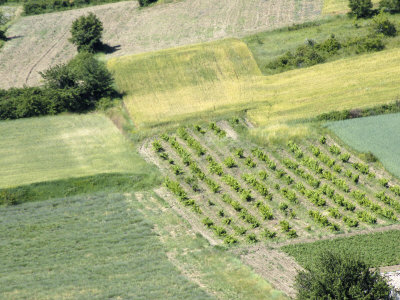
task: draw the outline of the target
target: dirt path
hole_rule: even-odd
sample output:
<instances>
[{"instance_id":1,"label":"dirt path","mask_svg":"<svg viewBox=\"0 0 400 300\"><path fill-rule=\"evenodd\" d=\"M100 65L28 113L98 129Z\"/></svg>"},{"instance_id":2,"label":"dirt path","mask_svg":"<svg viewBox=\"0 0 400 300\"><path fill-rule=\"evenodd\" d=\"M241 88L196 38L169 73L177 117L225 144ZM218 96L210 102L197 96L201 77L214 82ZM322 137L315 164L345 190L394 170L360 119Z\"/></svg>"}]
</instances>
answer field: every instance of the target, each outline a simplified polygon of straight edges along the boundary
<instances>
[{"instance_id":1,"label":"dirt path","mask_svg":"<svg viewBox=\"0 0 400 300\"><path fill-rule=\"evenodd\" d=\"M103 40L108 46L117 48L115 52L108 54L108 57L124 55L134 53L140 53L196 43L215 40L228 37L238 37L255 32L262 31L314 19L320 15L322 7L322 0L299 0L294 7L293 0L186 0L179 2L161 5L145 9L138 9L137 1L130 1L108 4L62 12L58 12L21 18L11 26L7 32L8 36L13 37L2 49L0 53L0 88L26 85L37 85L40 81L39 71L43 71L50 66L68 61L76 52L75 48L68 42L70 26L73 20L80 16L89 12L93 12L100 18L104 25L104 31Z\"/></svg>"}]
</instances>

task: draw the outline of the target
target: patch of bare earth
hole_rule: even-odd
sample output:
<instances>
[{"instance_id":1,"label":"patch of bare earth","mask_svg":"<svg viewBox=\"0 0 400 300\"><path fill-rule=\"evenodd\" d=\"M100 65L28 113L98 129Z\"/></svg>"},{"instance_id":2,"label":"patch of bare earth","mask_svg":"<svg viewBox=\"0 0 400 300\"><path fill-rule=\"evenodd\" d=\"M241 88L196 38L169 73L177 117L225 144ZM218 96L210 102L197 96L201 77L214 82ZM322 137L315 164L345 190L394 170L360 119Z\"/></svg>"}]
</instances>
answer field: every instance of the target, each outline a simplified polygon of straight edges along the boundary
<instances>
[{"instance_id":1,"label":"patch of bare earth","mask_svg":"<svg viewBox=\"0 0 400 300\"><path fill-rule=\"evenodd\" d=\"M277 289L282 291L290 297L294 298L296 295L296 291L294 287L295 278L299 270L303 268L291 257L281 251L262 245L257 245L246 249L245 251L237 251L242 261L250 266Z\"/></svg>"},{"instance_id":2,"label":"patch of bare earth","mask_svg":"<svg viewBox=\"0 0 400 300\"><path fill-rule=\"evenodd\" d=\"M136 1L128 1L42 15L23 17L10 27L6 34L14 38L7 42L0 52L0 88L6 88L27 85L32 86L40 83L40 76L38 72L56 64L66 62L76 54L75 47L68 42L70 27L74 19L89 12L93 12L100 18L104 25L104 42L115 49L107 57L146 52L230 37L239 37L248 34L280 27L313 19L319 16L322 8L322 0L298 0L294 6L292 0L186 0L184 1L156 6L145 9L139 9Z\"/></svg>"}]
</instances>

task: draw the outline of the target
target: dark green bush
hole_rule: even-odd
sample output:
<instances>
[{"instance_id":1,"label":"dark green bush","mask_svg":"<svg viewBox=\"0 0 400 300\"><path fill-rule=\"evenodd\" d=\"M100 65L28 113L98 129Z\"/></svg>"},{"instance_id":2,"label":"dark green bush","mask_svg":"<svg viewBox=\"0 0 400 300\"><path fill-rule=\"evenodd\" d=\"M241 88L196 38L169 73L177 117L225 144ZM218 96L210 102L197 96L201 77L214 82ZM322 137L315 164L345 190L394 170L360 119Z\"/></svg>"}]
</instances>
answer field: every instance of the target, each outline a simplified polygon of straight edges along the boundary
<instances>
[{"instance_id":1,"label":"dark green bush","mask_svg":"<svg viewBox=\"0 0 400 300\"><path fill-rule=\"evenodd\" d=\"M375 16L373 19L372 27L373 27L374 32L378 34L382 34L386 36L390 36L392 37L397 35L397 33L396 26L391 22L390 21L386 15L382 13L379 13L381 14Z\"/></svg>"},{"instance_id":2,"label":"dark green bush","mask_svg":"<svg viewBox=\"0 0 400 300\"><path fill-rule=\"evenodd\" d=\"M371 0L349 0L349 8L351 9L351 13L355 15L358 18L365 18L370 17L373 13L373 5Z\"/></svg>"},{"instance_id":3,"label":"dark green bush","mask_svg":"<svg viewBox=\"0 0 400 300\"><path fill-rule=\"evenodd\" d=\"M400 12L400 1L398 0L381 0L379 4L379 9L390 13L396 13Z\"/></svg>"},{"instance_id":4,"label":"dark green bush","mask_svg":"<svg viewBox=\"0 0 400 300\"><path fill-rule=\"evenodd\" d=\"M297 299L390 299L390 288L384 279L380 276L379 271L370 271L369 267L362 261L352 255L344 253L340 254L329 252L321 252L317 260L312 265L306 266L305 271L300 271L296 278L296 286L298 290Z\"/></svg>"},{"instance_id":5,"label":"dark green bush","mask_svg":"<svg viewBox=\"0 0 400 300\"><path fill-rule=\"evenodd\" d=\"M45 82L45 87L34 87L14 88L7 90L0 90L0 120L23 118L44 115L51 115L66 111L75 112L81 112L86 111L95 107L98 100L104 97L113 96L117 96L112 86L113 81L111 75L102 63L96 60L91 54L85 53L81 53L67 64L59 65L48 70L41 74Z\"/></svg>"},{"instance_id":6,"label":"dark green bush","mask_svg":"<svg viewBox=\"0 0 400 300\"><path fill-rule=\"evenodd\" d=\"M72 43L77 46L78 51L82 51L93 52L101 46L101 40L103 28L102 22L92 13L90 13L86 16L82 16L75 20L72 24L70 32L71 32L71 38L68 40Z\"/></svg>"},{"instance_id":7,"label":"dark green bush","mask_svg":"<svg viewBox=\"0 0 400 300\"><path fill-rule=\"evenodd\" d=\"M145 7L151 4L152 3L157 2L157 0L138 0L139 2L139 4L141 7Z\"/></svg>"}]
</instances>

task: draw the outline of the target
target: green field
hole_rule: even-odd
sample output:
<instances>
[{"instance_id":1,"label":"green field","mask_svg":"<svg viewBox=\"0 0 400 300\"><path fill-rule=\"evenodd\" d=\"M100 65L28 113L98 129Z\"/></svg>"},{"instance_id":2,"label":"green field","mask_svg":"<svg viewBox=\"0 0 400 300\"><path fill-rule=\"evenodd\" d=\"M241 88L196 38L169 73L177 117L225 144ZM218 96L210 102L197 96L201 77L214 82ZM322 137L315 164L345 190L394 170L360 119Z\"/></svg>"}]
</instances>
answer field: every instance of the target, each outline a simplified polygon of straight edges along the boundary
<instances>
[{"instance_id":1,"label":"green field","mask_svg":"<svg viewBox=\"0 0 400 300\"><path fill-rule=\"evenodd\" d=\"M225 251L213 248L200 236L192 233L190 227L165 204L150 193L135 196L129 193L121 194L111 194L107 192L87 196L53 199L49 201L30 203L9 207L0 207L0 259L2 263L0 274L0 298L13 299L39 298L44 299L103 299L107 298L138 299L214 299L216 295L220 299L260 299L265 296L269 299L284 300L284 296L235 258ZM199 281L207 288L208 294L195 283Z\"/></svg>"},{"instance_id":2,"label":"green field","mask_svg":"<svg viewBox=\"0 0 400 300\"><path fill-rule=\"evenodd\" d=\"M91 114L87 115L72 115L52 117L34 118L0 122L0 134L2 138L0 142L0 188L15 186L44 181L52 181L65 178L86 176L101 173L142 173L146 166L144 162L109 119L99 114Z\"/></svg>"},{"instance_id":3,"label":"green field","mask_svg":"<svg viewBox=\"0 0 400 300\"><path fill-rule=\"evenodd\" d=\"M400 218L400 200L391 188L385 191L376 176L378 172L390 178L379 165L368 166L328 137L323 144L313 139L306 139L298 143L291 141L285 146L270 146L262 148L246 139L245 134L232 138L234 129L225 123L224 129L213 123L206 124L198 124L185 128L181 127L174 134L164 134L154 141L152 145L147 145L159 161L158 165L166 176L165 185L191 213L189 219L198 221L198 227L226 244L244 243L249 244L266 241L277 241L301 237L306 238L343 233L361 229L366 229L398 223ZM389 185L400 189L398 180L389 180ZM231 125L239 131L245 130L240 122ZM380 191L385 197L375 195Z\"/></svg>"},{"instance_id":4,"label":"green field","mask_svg":"<svg viewBox=\"0 0 400 300\"><path fill-rule=\"evenodd\" d=\"M110 195L105 194L80 198L55 199L50 202L31 203L13 207L0 208L0 259L2 263L0 282L0 299L22 299L26 298L45 299L97 299L114 298L157 299L161 298L170 299L209 299L206 293L185 278L180 273L167 258L165 250L158 238L152 230L152 226L140 212L129 204L126 197L120 194Z\"/></svg>"},{"instance_id":5,"label":"green field","mask_svg":"<svg viewBox=\"0 0 400 300\"><path fill-rule=\"evenodd\" d=\"M178 122L188 117L217 115L226 112L247 110L249 118L257 125L262 126L283 123L299 119L310 118L331 110L367 107L393 101L399 95L396 86L400 84L400 49L394 49L349 58L307 68L290 71L270 76L262 76L252 54L243 42L236 40L226 40L212 43L173 49L165 51L135 56L128 56L110 60L107 67L114 73L119 90L126 93L125 103L136 125L146 125L164 122ZM146 72L140 71L139 66L145 66Z\"/></svg>"},{"instance_id":6,"label":"green field","mask_svg":"<svg viewBox=\"0 0 400 300\"><path fill-rule=\"evenodd\" d=\"M329 124L328 127L330 129L340 138L346 143L358 151L362 152L366 152L370 151L376 155L386 168L388 170L398 177L400 177L400 134L398 129L400 128L400 114L391 114L389 115L375 116L357 119L334 122Z\"/></svg>"},{"instance_id":7,"label":"green field","mask_svg":"<svg viewBox=\"0 0 400 300\"><path fill-rule=\"evenodd\" d=\"M340 16L328 17L319 20L276 30L263 32L241 38L246 43L253 54L256 61L260 69L264 75L269 75L281 72L281 70L267 68L267 64L289 51L293 52L300 46L305 45L306 39L311 39L318 43L324 42L333 34L341 43L345 43L347 40L367 36L371 31L371 19L360 19L356 20L347 16L339 15ZM349 49L343 48L335 55L327 58L327 62L351 56L359 55L354 50L350 51ZM383 39L386 49L397 48L400 46L400 36ZM396 24L400 21L400 15L389 15L389 19Z\"/></svg>"},{"instance_id":8,"label":"green field","mask_svg":"<svg viewBox=\"0 0 400 300\"><path fill-rule=\"evenodd\" d=\"M359 235L348 237L329 240L317 241L317 242L284 246L282 250L291 255L302 265L305 266L312 264L320 252L329 250L334 251L348 253L359 257L369 265L375 267L387 266L400 264L400 245L399 241L400 237L400 230L393 230L384 232Z\"/></svg>"}]
</instances>

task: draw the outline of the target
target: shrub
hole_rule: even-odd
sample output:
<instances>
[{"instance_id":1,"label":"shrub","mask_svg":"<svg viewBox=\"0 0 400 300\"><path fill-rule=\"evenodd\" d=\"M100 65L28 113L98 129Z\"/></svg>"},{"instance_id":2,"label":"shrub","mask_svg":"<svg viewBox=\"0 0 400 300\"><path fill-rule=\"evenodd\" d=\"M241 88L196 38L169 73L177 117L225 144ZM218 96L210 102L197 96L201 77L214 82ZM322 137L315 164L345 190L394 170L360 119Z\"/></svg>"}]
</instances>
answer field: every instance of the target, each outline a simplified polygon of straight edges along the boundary
<instances>
[{"instance_id":1,"label":"shrub","mask_svg":"<svg viewBox=\"0 0 400 300\"><path fill-rule=\"evenodd\" d=\"M232 157L228 157L224 160L224 164L229 168L232 168L237 166L236 162L235 161Z\"/></svg>"},{"instance_id":2,"label":"shrub","mask_svg":"<svg viewBox=\"0 0 400 300\"><path fill-rule=\"evenodd\" d=\"M344 153L340 155L340 159L343 160L341 161L347 163L350 159L350 154L346 153Z\"/></svg>"},{"instance_id":3,"label":"shrub","mask_svg":"<svg viewBox=\"0 0 400 300\"><path fill-rule=\"evenodd\" d=\"M230 235L226 236L224 239L224 243L230 245L238 243L238 240L234 237Z\"/></svg>"},{"instance_id":4,"label":"shrub","mask_svg":"<svg viewBox=\"0 0 400 300\"><path fill-rule=\"evenodd\" d=\"M384 11L392 13L396 13L400 12L400 1L398 0L381 0L379 4L379 9Z\"/></svg>"},{"instance_id":5,"label":"shrub","mask_svg":"<svg viewBox=\"0 0 400 300\"><path fill-rule=\"evenodd\" d=\"M143 7L149 6L151 3L157 2L157 0L138 0L140 6Z\"/></svg>"},{"instance_id":6,"label":"shrub","mask_svg":"<svg viewBox=\"0 0 400 300\"><path fill-rule=\"evenodd\" d=\"M371 0L349 0L349 8L351 9L351 13L355 15L358 18L364 18L369 17L371 16L373 11L372 10L373 5Z\"/></svg>"},{"instance_id":7,"label":"shrub","mask_svg":"<svg viewBox=\"0 0 400 300\"><path fill-rule=\"evenodd\" d=\"M390 288L384 279L380 276L379 271L370 271L369 266L359 259L347 253L322 252L313 264L305 266L305 271L300 271L296 278L296 285L298 292L297 298L301 300L304 299L389 299L390 292Z\"/></svg>"},{"instance_id":8,"label":"shrub","mask_svg":"<svg viewBox=\"0 0 400 300\"><path fill-rule=\"evenodd\" d=\"M327 53L330 55L334 55L335 54L340 50L342 46L340 42L337 39L333 33L330 38L329 38L323 42L317 45L316 44L317 49L318 49ZM323 145L324 143L320 140Z\"/></svg>"},{"instance_id":9,"label":"shrub","mask_svg":"<svg viewBox=\"0 0 400 300\"><path fill-rule=\"evenodd\" d=\"M239 158L244 158L244 150L241 148L237 148L239 149L235 149L234 154L235 152L235 155Z\"/></svg>"},{"instance_id":10,"label":"shrub","mask_svg":"<svg viewBox=\"0 0 400 300\"><path fill-rule=\"evenodd\" d=\"M385 178L381 178L380 180L379 178L379 182L383 187L388 188L389 186L389 180L388 180Z\"/></svg>"},{"instance_id":11,"label":"shrub","mask_svg":"<svg viewBox=\"0 0 400 300\"><path fill-rule=\"evenodd\" d=\"M257 243L258 241L258 240L255 234L253 233L249 234L246 238L247 242L251 243L254 244L252 243Z\"/></svg>"},{"instance_id":12,"label":"shrub","mask_svg":"<svg viewBox=\"0 0 400 300\"><path fill-rule=\"evenodd\" d=\"M268 239L271 239L276 237L276 232L271 231L267 229L264 229L263 233L262 231L262 236Z\"/></svg>"},{"instance_id":13,"label":"shrub","mask_svg":"<svg viewBox=\"0 0 400 300\"><path fill-rule=\"evenodd\" d=\"M92 13L90 13L86 16L82 16L75 20L72 24L71 31L70 29L71 35L70 42L77 46L78 51L83 51L94 52L102 44L101 40L103 28L102 22Z\"/></svg>"},{"instance_id":14,"label":"shrub","mask_svg":"<svg viewBox=\"0 0 400 300\"><path fill-rule=\"evenodd\" d=\"M390 21L385 14L381 12L381 13L373 18L372 27L376 34L382 34L386 36L390 36L392 37L397 35L397 31L395 25L391 22Z\"/></svg>"}]
</instances>

